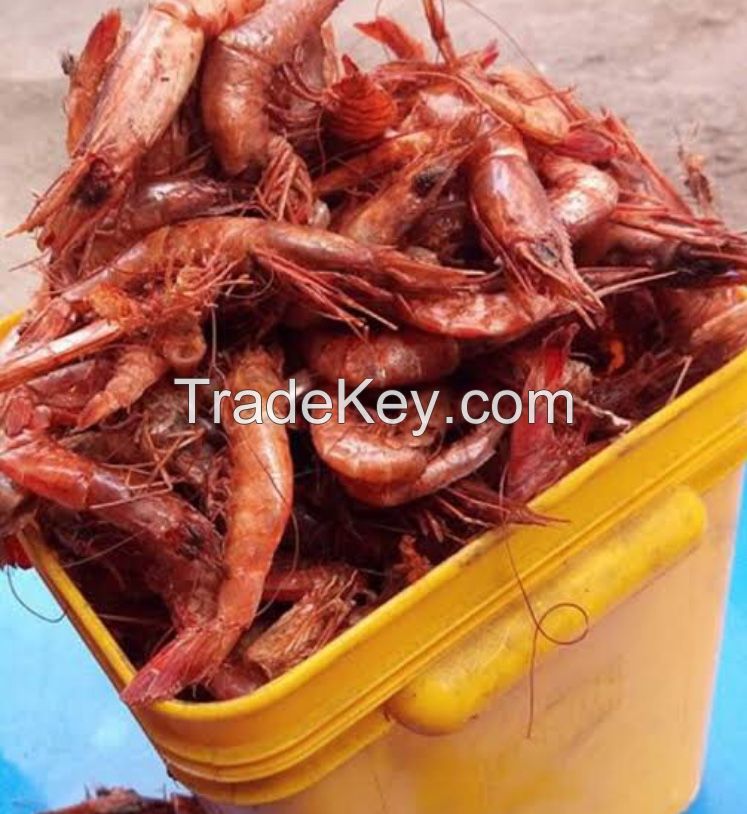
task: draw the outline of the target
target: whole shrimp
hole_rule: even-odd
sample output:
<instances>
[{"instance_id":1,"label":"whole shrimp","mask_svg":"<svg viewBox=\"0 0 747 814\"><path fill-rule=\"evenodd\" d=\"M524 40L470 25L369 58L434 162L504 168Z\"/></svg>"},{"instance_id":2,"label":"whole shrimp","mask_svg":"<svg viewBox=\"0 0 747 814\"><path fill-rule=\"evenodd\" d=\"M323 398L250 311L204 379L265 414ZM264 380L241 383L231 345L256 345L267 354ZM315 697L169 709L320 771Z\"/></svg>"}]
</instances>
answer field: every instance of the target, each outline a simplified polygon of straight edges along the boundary
<instances>
[{"instance_id":1,"label":"whole shrimp","mask_svg":"<svg viewBox=\"0 0 747 814\"><path fill-rule=\"evenodd\" d=\"M31 230L46 223L59 209L69 203L77 204L90 213L89 221L79 232L86 233L101 214L102 207L106 210L124 193L138 160L154 145L173 119L196 75L206 40L217 35L229 25L234 25L258 7L261 0L150 0L123 48L120 49L112 63L88 124L77 144L69 166L39 200L19 229Z\"/></svg>"},{"instance_id":2,"label":"whole shrimp","mask_svg":"<svg viewBox=\"0 0 747 814\"><path fill-rule=\"evenodd\" d=\"M268 92L274 70L291 59L295 50L312 32L318 29L342 0L267 0L264 6L247 20L223 32L211 46L206 57L201 89L203 116L209 137L225 171L230 175L237 175L251 165L263 166L269 158L270 124L267 110Z\"/></svg>"},{"instance_id":3,"label":"whole shrimp","mask_svg":"<svg viewBox=\"0 0 747 814\"><path fill-rule=\"evenodd\" d=\"M309 368L327 381L333 383L341 379L351 386L355 386L370 378L374 387L382 389L437 381L455 371L460 361L460 351L458 343L449 337L438 337L407 329L397 331L386 331L363 337L348 333L317 331L304 341L304 350Z\"/></svg>"},{"instance_id":4,"label":"whole shrimp","mask_svg":"<svg viewBox=\"0 0 747 814\"><path fill-rule=\"evenodd\" d=\"M568 234L562 222L555 212L530 162L522 137L516 128L492 122L490 116L484 114L479 122L481 135L468 161L469 193L471 207L485 245L495 258L505 261L507 273L526 304L533 295L551 293L568 298L581 310L598 311L601 307L599 301L577 272L571 252ZM461 88L448 83L439 83L420 92L405 126L420 128L433 125L452 126L476 115L477 109ZM563 214L567 212L569 204L566 197L556 204ZM579 185L579 178L574 176L575 190Z\"/></svg>"},{"instance_id":5,"label":"whole shrimp","mask_svg":"<svg viewBox=\"0 0 747 814\"><path fill-rule=\"evenodd\" d=\"M185 629L141 670L121 695L128 704L139 705L172 697L185 687L209 679L226 659L244 630L251 626L262 596L264 581L290 515L293 499L293 470L286 428L270 421L265 407L269 395L282 387L277 374L275 360L263 350L249 350L239 358L228 377L227 388L235 394L250 390L259 392L262 402L262 423L240 424L235 421L230 406L224 401L223 424L228 440L231 459L231 485L223 563L226 575L218 590L216 612L212 619Z\"/></svg>"},{"instance_id":6,"label":"whole shrimp","mask_svg":"<svg viewBox=\"0 0 747 814\"><path fill-rule=\"evenodd\" d=\"M504 259L506 271L524 302L530 303L533 295L548 293L567 300L582 312L601 310L601 302L577 272L571 252L568 232L554 214L546 194L528 159L523 142L516 129L505 127L482 137L469 162L470 196L473 212L485 244L494 257Z\"/></svg>"}]
</instances>

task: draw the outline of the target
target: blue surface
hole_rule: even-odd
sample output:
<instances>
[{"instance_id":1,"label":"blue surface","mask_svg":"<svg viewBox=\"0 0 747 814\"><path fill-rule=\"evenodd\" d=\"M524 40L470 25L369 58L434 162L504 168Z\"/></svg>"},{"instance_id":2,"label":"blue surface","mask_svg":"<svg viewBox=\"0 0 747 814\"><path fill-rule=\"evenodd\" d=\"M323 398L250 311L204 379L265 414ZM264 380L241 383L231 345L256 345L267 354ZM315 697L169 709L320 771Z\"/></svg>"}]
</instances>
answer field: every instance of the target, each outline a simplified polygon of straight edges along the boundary
<instances>
[{"instance_id":1,"label":"blue surface","mask_svg":"<svg viewBox=\"0 0 747 814\"><path fill-rule=\"evenodd\" d=\"M70 804L81 799L86 788L113 784L134 787L146 794L159 794L172 787L158 758L67 621L52 624L35 617L18 603L0 573L0 685L3 693L0 705L0 814L32 814L42 809ZM743 507L740 535L704 785L700 797L687 814L743 814L747 795L747 775L743 763L747 750L747 713L744 707L747 664L747 507ZM54 602L33 573L14 575L15 590L28 605L49 618L59 614Z\"/></svg>"}]
</instances>

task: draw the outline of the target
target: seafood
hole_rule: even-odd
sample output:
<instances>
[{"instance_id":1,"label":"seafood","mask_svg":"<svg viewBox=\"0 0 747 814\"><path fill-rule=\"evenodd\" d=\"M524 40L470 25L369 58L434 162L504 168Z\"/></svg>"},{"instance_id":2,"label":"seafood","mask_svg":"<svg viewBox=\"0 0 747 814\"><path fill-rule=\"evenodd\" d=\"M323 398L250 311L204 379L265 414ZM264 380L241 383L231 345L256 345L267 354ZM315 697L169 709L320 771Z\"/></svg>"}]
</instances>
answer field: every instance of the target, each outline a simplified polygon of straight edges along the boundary
<instances>
[{"instance_id":1,"label":"seafood","mask_svg":"<svg viewBox=\"0 0 747 814\"><path fill-rule=\"evenodd\" d=\"M332 420L311 426L311 437L318 455L329 467L342 476L369 484L388 484L417 479L428 463L428 450L424 443L428 439L418 439L399 428L382 425L379 421L376 431L368 429L369 425L352 416L347 416L345 421L338 421L339 407L337 399L332 398Z\"/></svg>"},{"instance_id":2,"label":"seafood","mask_svg":"<svg viewBox=\"0 0 747 814\"><path fill-rule=\"evenodd\" d=\"M567 157L547 154L540 164L540 173L551 186L548 196L553 215L565 227L573 244L588 234L593 229L607 220L616 208L619 195L618 185L612 176L590 165Z\"/></svg>"},{"instance_id":3,"label":"seafood","mask_svg":"<svg viewBox=\"0 0 747 814\"><path fill-rule=\"evenodd\" d=\"M390 48L396 57L401 60L413 60L417 62L425 61L426 55L423 43L415 39L401 26L393 19L379 14L373 21L355 23L356 29L375 40Z\"/></svg>"},{"instance_id":4,"label":"seafood","mask_svg":"<svg viewBox=\"0 0 747 814\"><path fill-rule=\"evenodd\" d=\"M318 30L341 0L266 0L263 6L245 21L223 32L211 46L205 61L201 90L203 119L213 146L227 175L237 175L252 165L264 166L269 159L270 123L267 111L268 91L274 70L290 60L294 51L312 31Z\"/></svg>"},{"instance_id":5,"label":"seafood","mask_svg":"<svg viewBox=\"0 0 747 814\"><path fill-rule=\"evenodd\" d=\"M380 64L366 68L338 49L328 18L341 0L151 0L129 34L116 11L100 18L78 59L66 59L69 166L38 201L23 227L37 230L42 284L19 326L0 339L0 567L30 567L22 542L40 532L137 671L121 697L135 707L175 697L228 699L251 693L296 666L489 528L517 523L545 524L526 504L591 456L747 347L747 239L718 218L701 156L680 152L697 214L613 114L588 111L569 90L506 60L495 43L461 53L436 0L421 3L436 54L392 18L379 15L357 29L383 46ZM197 812L189 800L155 803L118 790L84 804L79 814L124 814L124 807ZM569 391L574 415L550 415L549 401L531 390ZM522 409L511 424L501 401L507 390Z\"/></svg>"},{"instance_id":6,"label":"seafood","mask_svg":"<svg viewBox=\"0 0 747 814\"><path fill-rule=\"evenodd\" d=\"M254 640L215 677L210 686L213 693L223 701L245 695L268 681L292 668L320 649L340 633L355 606L355 576L331 574L303 596L271 626Z\"/></svg>"},{"instance_id":7,"label":"seafood","mask_svg":"<svg viewBox=\"0 0 747 814\"><path fill-rule=\"evenodd\" d=\"M424 214L441 193L468 151L463 145L453 146L449 145L445 148L434 149L431 154L415 161L395 175L388 184L383 185L377 194L347 216L339 229L340 233L363 243L387 245L398 245L405 234Z\"/></svg>"},{"instance_id":8,"label":"seafood","mask_svg":"<svg viewBox=\"0 0 747 814\"><path fill-rule=\"evenodd\" d=\"M215 614L212 619L186 628L142 669L121 695L129 704L140 705L171 697L185 687L209 679L228 656L244 630L250 626L261 600L264 582L289 517L293 501L292 467L286 428L269 421L263 405L264 424L239 424L229 408L223 408L223 425L228 437L231 460L231 484L228 526L222 562L226 573L218 591ZM230 391L237 394L253 389L261 394L264 406L270 394L280 388L275 361L263 350L249 350L239 358L229 378Z\"/></svg>"},{"instance_id":9,"label":"seafood","mask_svg":"<svg viewBox=\"0 0 747 814\"><path fill-rule=\"evenodd\" d=\"M570 249L570 242L565 228L554 214L537 176L529 163L524 144L515 129L504 128L481 139L470 161L470 197L475 217L488 250L506 263L506 270L524 300L530 301L533 292L546 293L551 292L565 299L582 311L598 311L601 307L599 300L577 272Z\"/></svg>"},{"instance_id":10,"label":"seafood","mask_svg":"<svg viewBox=\"0 0 747 814\"><path fill-rule=\"evenodd\" d=\"M315 332L304 348L307 361L311 369L331 384L341 379L354 387L370 377L374 386L381 389L426 383L441 379L456 370L460 360L460 351L457 342L447 337L435 337L415 331L406 329L395 332L389 331L376 333L364 338L349 333Z\"/></svg>"},{"instance_id":11,"label":"seafood","mask_svg":"<svg viewBox=\"0 0 747 814\"><path fill-rule=\"evenodd\" d=\"M107 69L121 41L123 32L121 15L118 10L106 12L94 27L79 58L69 57L64 66L69 76L69 87L65 105L65 111L68 119L67 146L68 154L72 155L88 125L95 107L101 84Z\"/></svg>"},{"instance_id":12,"label":"seafood","mask_svg":"<svg viewBox=\"0 0 747 814\"><path fill-rule=\"evenodd\" d=\"M96 394L84 407L77 420L77 428L83 430L91 427L120 410L128 408L136 402L150 386L154 385L166 371L167 363L159 354L149 347L141 346L126 347L119 355L114 373L104 389Z\"/></svg>"},{"instance_id":13,"label":"seafood","mask_svg":"<svg viewBox=\"0 0 747 814\"><path fill-rule=\"evenodd\" d=\"M238 22L257 8L261 0L150 0L123 48L116 55L85 131L78 141L69 166L39 200L19 229L28 231L43 225L66 204L76 205L90 211L91 216L123 193L136 162L154 145L170 124L195 77L207 38L216 36L225 28Z\"/></svg>"},{"instance_id":14,"label":"seafood","mask_svg":"<svg viewBox=\"0 0 747 814\"><path fill-rule=\"evenodd\" d=\"M445 488L469 476L494 456L496 446L506 428L501 424L488 423L477 428L463 438L453 443L438 455L431 459L418 477L409 481L393 483L383 488L346 477L342 482L347 492L356 499L367 504L380 507L401 506Z\"/></svg>"}]
</instances>

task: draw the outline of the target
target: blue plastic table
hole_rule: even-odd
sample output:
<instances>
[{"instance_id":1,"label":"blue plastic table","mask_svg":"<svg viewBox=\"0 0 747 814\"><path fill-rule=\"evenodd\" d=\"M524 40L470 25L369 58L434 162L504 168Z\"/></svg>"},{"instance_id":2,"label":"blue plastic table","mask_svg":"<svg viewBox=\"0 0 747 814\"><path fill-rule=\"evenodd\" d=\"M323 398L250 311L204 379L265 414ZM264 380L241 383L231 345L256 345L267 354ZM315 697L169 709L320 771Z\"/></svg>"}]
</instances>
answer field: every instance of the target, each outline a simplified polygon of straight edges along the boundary
<instances>
[{"instance_id":1,"label":"blue plastic table","mask_svg":"<svg viewBox=\"0 0 747 814\"><path fill-rule=\"evenodd\" d=\"M3 695L0 707L0 814L29 814L79 801L86 790L101 785L125 785L155 796L172 787L158 758L67 621L52 623L39 619L21 606L0 574L0 685ZM743 508L738 547L705 781L700 797L688 814L744 814L747 795L747 777L742 760L747 751L747 717L743 706L747 671L747 501ZM48 617L60 616L54 602L33 572L13 575L14 591L31 607Z\"/></svg>"}]
</instances>

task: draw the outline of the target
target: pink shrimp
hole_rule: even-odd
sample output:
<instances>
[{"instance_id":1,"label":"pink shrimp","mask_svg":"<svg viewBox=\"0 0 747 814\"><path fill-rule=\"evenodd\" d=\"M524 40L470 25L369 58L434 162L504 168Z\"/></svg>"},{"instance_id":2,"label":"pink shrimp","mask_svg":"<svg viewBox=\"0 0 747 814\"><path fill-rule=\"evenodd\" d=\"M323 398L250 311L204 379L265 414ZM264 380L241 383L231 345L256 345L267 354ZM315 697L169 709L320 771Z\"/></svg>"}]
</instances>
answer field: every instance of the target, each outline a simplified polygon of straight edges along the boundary
<instances>
[{"instance_id":1,"label":"pink shrimp","mask_svg":"<svg viewBox=\"0 0 747 814\"><path fill-rule=\"evenodd\" d=\"M437 147L430 153L413 162L395 175L381 187L377 194L351 212L343 221L339 228L340 233L364 243L372 243L384 245L397 245L406 233L428 209L438 197L452 177L469 150L469 146L451 144L451 138L447 138L444 145Z\"/></svg>"},{"instance_id":2,"label":"pink shrimp","mask_svg":"<svg viewBox=\"0 0 747 814\"><path fill-rule=\"evenodd\" d=\"M327 331L314 332L304 343L304 350L309 368L331 383L343 378L350 386L356 386L366 379L372 379L374 387L382 389L433 382L451 374L458 366L460 359L460 350L457 342L449 337L439 337L405 329L406 330L377 333L365 338L346 333L335 333Z\"/></svg>"},{"instance_id":3,"label":"pink shrimp","mask_svg":"<svg viewBox=\"0 0 747 814\"><path fill-rule=\"evenodd\" d=\"M563 225L554 215L544 190L529 162L521 136L512 128L503 128L481 138L470 161L470 197L473 211L485 244L494 257L504 259L506 271L524 302L530 303L533 295L550 292L570 302L582 312L601 310L601 302L578 274L572 257L568 235Z\"/></svg>"},{"instance_id":4,"label":"pink shrimp","mask_svg":"<svg viewBox=\"0 0 747 814\"><path fill-rule=\"evenodd\" d=\"M225 171L230 175L237 175L251 165L263 166L267 162L270 137L269 117L266 109L268 92L274 69L291 59L295 50L312 32L320 27L341 0L267 0L266 4L247 20L223 32L212 45L206 57L201 89L203 117L209 137Z\"/></svg>"},{"instance_id":5,"label":"pink shrimp","mask_svg":"<svg viewBox=\"0 0 747 814\"><path fill-rule=\"evenodd\" d=\"M140 671L121 696L129 704L140 705L171 697L187 686L209 679L219 668L233 648L244 630L251 625L260 602L265 578L291 512L293 496L293 470L286 428L270 421L265 408L269 395L281 387L274 360L263 350L250 350L243 354L228 377L227 388L235 394L252 389L261 394L263 423L240 424L235 421L230 407L224 401L223 424L228 436L232 467L228 527L223 559L226 575L217 594L217 609L212 619L184 630Z\"/></svg>"},{"instance_id":6,"label":"pink shrimp","mask_svg":"<svg viewBox=\"0 0 747 814\"><path fill-rule=\"evenodd\" d=\"M158 140L174 117L196 75L206 39L217 35L229 25L234 25L257 7L260 0L150 0L129 38L112 63L89 123L77 145L69 166L40 199L19 229L31 230L48 222L58 210L70 202L91 213L89 219L81 230L90 229L104 210L122 196L137 162Z\"/></svg>"},{"instance_id":7,"label":"pink shrimp","mask_svg":"<svg viewBox=\"0 0 747 814\"><path fill-rule=\"evenodd\" d=\"M94 110L103 78L110 63L121 43L123 35L121 13L116 9L103 15L91 32L82 52L78 58L70 57L65 67L69 77L70 83L65 105L65 111L68 119L67 142L68 154L73 155L78 144L89 123Z\"/></svg>"},{"instance_id":8,"label":"pink shrimp","mask_svg":"<svg viewBox=\"0 0 747 814\"><path fill-rule=\"evenodd\" d=\"M104 386L110 373L111 365L107 359L98 358L56 369L41 378L34 379L0 397L0 424L7 436L14 437L27 430L33 430L74 426L81 412Z\"/></svg>"},{"instance_id":9,"label":"pink shrimp","mask_svg":"<svg viewBox=\"0 0 747 814\"><path fill-rule=\"evenodd\" d=\"M507 293L488 293L476 292L467 294L450 294L426 300L408 299L400 304L399 314L408 323L426 332L463 339L490 338L507 343L525 335L536 327L556 317L569 313L570 307L567 303L547 297L534 296L526 309Z\"/></svg>"},{"instance_id":10,"label":"pink shrimp","mask_svg":"<svg viewBox=\"0 0 747 814\"><path fill-rule=\"evenodd\" d=\"M322 196L357 186L362 182L396 170L417 159L431 150L442 135L436 127L406 133L388 138L371 149L345 161L341 166L334 168L314 181L316 195Z\"/></svg>"},{"instance_id":11,"label":"pink shrimp","mask_svg":"<svg viewBox=\"0 0 747 814\"><path fill-rule=\"evenodd\" d=\"M221 539L210 522L185 501L173 494L149 493L135 475L126 475L72 452L43 434L36 433L2 441L0 472L22 489L73 511L88 513L132 535L134 543L143 547L152 559L152 585L168 604L178 626L192 624L207 617L214 610L214 597L220 570Z\"/></svg>"},{"instance_id":12,"label":"pink shrimp","mask_svg":"<svg viewBox=\"0 0 747 814\"><path fill-rule=\"evenodd\" d=\"M158 327L179 311L207 309L216 295L221 271L239 276L248 273L242 261L252 258L286 284L299 287L310 305L337 320L354 321L347 307L358 309L370 316L372 311L360 307L354 296L344 294L348 284L355 296L360 290L359 281L368 295L389 302L395 293L433 294L447 287L462 291L479 285L485 274L416 260L387 247L367 246L325 230L247 218L216 217L195 220L157 230L94 274L58 295L37 318L33 345L19 348L7 356L0 372L0 391L48 371L58 365L99 351L131 332L149 325ZM133 301L132 313L124 317L108 318L93 322L66 336L58 336L72 328L80 314L90 310L90 298L107 286L133 290L155 281L178 267L190 272L162 295L143 301ZM318 270L339 269L333 288L327 275L318 275Z\"/></svg>"},{"instance_id":13,"label":"pink shrimp","mask_svg":"<svg viewBox=\"0 0 747 814\"><path fill-rule=\"evenodd\" d=\"M540 174L547 179L550 186L548 197L553 214L558 221L565 227L572 242L579 240L608 219L617 205L619 194L619 186L611 175L588 164L572 159L548 153L542 159L540 165Z\"/></svg>"},{"instance_id":14,"label":"pink shrimp","mask_svg":"<svg viewBox=\"0 0 747 814\"><path fill-rule=\"evenodd\" d=\"M345 477L341 479L344 487L351 496L366 504L377 507L393 507L405 504L439 491L472 474L493 457L498 442L504 433L505 426L494 423L488 423L478 427L458 441L454 442L436 456L431 459L418 477L412 480L382 485L375 485Z\"/></svg>"},{"instance_id":15,"label":"pink shrimp","mask_svg":"<svg viewBox=\"0 0 747 814\"><path fill-rule=\"evenodd\" d=\"M120 410L129 408L141 397L146 390L157 382L166 371L168 366L163 357L150 347L135 345L125 349L120 353L113 376L102 391L96 394L84 408L77 420L77 428L81 430L92 427Z\"/></svg>"},{"instance_id":16,"label":"pink shrimp","mask_svg":"<svg viewBox=\"0 0 747 814\"><path fill-rule=\"evenodd\" d=\"M368 424L356 415L347 415L344 422L338 420L338 400L332 397L332 418L325 423L311 425L311 435L314 447L320 459L339 475L369 484L381 485L413 480L421 474L427 465L429 456L428 446L432 441L431 434L417 438L401 426L392 427L382 423Z\"/></svg>"},{"instance_id":17,"label":"pink shrimp","mask_svg":"<svg viewBox=\"0 0 747 814\"><path fill-rule=\"evenodd\" d=\"M384 45L390 49L398 59L403 60L426 61L426 52L423 43L416 39L393 19L379 14L373 21L355 23L355 28L367 36Z\"/></svg>"}]
</instances>

